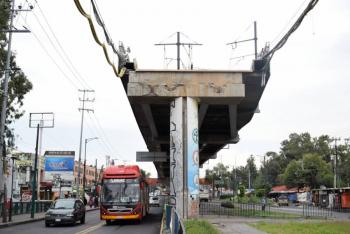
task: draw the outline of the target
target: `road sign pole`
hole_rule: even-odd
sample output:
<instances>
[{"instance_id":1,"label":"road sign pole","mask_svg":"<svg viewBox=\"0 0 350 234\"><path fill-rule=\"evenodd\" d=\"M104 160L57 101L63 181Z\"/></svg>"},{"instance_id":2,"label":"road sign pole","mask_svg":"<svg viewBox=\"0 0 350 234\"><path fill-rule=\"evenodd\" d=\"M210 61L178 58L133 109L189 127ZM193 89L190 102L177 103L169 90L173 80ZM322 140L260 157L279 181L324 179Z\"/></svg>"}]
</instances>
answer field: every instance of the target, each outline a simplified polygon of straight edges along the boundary
<instances>
[{"instance_id":1,"label":"road sign pole","mask_svg":"<svg viewBox=\"0 0 350 234\"><path fill-rule=\"evenodd\" d=\"M32 193L31 210L31 218L34 218L35 209L36 191L36 180L37 168L38 150L39 134L40 124L37 124L37 131L36 144L35 153L34 168L33 172L32 189Z\"/></svg>"}]
</instances>

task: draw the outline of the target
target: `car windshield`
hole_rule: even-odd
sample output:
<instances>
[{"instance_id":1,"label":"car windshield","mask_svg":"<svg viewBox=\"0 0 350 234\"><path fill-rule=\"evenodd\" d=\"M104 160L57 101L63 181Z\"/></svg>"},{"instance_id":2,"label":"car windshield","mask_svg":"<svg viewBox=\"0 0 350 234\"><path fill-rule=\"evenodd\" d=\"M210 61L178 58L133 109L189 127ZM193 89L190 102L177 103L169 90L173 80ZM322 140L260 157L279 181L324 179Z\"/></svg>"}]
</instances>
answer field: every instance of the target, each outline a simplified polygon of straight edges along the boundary
<instances>
[{"instance_id":1,"label":"car windshield","mask_svg":"<svg viewBox=\"0 0 350 234\"><path fill-rule=\"evenodd\" d=\"M52 204L51 208L54 209L72 209L74 208L75 200L70 199L64 200L66 199L60 199L58 200L57 200Z\"/></svg>"},{"instance_id":2,"label":"car windshield","mask_svg":"<svg viewBox=\"0 0 350 234\"><path fill-rule=\"evenodd\" d=\"M137 184L135 180L130 180L124 179L126 180L108 180L104 181L103 188L103 200L104 202L117 203L134 203L139 201L140 187L139 183L138 182Z\"/></svg>"}]
</instances>

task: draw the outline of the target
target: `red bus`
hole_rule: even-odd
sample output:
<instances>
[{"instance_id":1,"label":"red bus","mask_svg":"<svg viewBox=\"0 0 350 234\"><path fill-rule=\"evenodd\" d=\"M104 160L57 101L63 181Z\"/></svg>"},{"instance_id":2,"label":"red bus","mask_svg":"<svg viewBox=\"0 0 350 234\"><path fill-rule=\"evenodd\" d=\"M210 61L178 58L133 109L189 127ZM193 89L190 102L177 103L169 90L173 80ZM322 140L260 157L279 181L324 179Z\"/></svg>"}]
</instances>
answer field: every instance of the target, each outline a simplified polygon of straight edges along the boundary
<instances>
[{"instance_id":1,"label":"red bus","mask_svg":"<svg viewBox=\"0 0 350 234\"><path fill-rule=\"evenodd\" d=\"M141 221L144 216L148 213L149 207L148 186L144 179L138 166L125 166L122 165L118 166L112 166L105 169L102 177L102 181L100 212L100 220L106 220L106 224L109 225L112 220L121 220L132 219Z\"/></svg>"}]
</instances>

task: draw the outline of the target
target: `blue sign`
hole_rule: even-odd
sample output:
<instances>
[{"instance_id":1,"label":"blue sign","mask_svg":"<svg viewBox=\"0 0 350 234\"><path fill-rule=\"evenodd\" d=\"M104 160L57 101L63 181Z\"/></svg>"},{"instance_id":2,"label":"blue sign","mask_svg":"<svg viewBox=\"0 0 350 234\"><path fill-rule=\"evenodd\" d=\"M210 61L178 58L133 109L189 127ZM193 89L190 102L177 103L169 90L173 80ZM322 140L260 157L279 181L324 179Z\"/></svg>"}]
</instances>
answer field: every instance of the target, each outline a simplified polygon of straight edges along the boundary
<instances>
[{"instance_id":1,"label":"blue sign","mask_svg":"<svg viewBox=\"0 0 350 234\"><path fill-rule=\"evenodd\" d=\"M52 157L46 157L45 162L45 171L48 172L73 172L74 168L74 157L54 157L50 156Z\"/></svg>"}]
</instances>

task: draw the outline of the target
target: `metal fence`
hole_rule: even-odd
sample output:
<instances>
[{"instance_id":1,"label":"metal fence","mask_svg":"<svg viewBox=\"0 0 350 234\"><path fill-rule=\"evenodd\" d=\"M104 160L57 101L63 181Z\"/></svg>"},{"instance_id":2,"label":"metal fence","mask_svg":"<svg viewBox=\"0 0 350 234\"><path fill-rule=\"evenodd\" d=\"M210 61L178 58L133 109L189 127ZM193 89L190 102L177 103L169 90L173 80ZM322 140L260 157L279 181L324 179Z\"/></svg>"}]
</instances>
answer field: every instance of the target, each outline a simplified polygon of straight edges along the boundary
<instances>
[{"instance_id":1,"label":"metal fence","mask_svg":"<svg viewBox=\"0 0 350 234\"><path fill-rule=\"evenodd\" d=\"M31 202L13 202L13 204L12 215L29 214L31 213L31 209L32 205ZM36 201L35 204L35 213L37 213L44 212L48 210L52 202L51 200L49 201ZM0 217L2 217L3 205L3 203L0 203Z\"/></svg>"},{"instance_id":2,"label":"metal fence","mask_svg":"<svg viewBox=\"0 0 350 234\"><path fill-rule=\"evenodd\" d=\"M186 234L186 232L185 227L181 218L176 210L173 206L169 205L165 205L165 232L168 234Z\"/></svg>"},{"instance_id":3,"label":"metal fence","mask_svg":"<svg viewBox=\"0 0 350 234\"><path fill-rule=\"evenodd\" d=\"M307 205L293 206L282 207L252 203L244 203L222 202L219 201L215 202L200 202L199 213L201 215L208 215L231 216L252 217L275 218L325 218L325 219L333 217L333 211L329 209L321 208Z\"/></svg>"}]
</instances>

